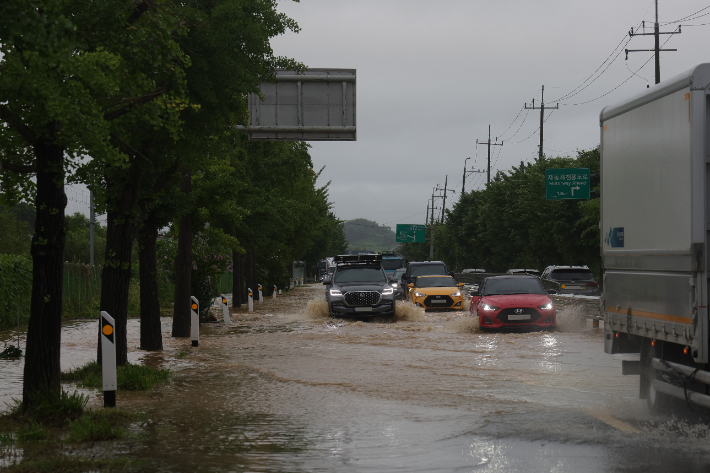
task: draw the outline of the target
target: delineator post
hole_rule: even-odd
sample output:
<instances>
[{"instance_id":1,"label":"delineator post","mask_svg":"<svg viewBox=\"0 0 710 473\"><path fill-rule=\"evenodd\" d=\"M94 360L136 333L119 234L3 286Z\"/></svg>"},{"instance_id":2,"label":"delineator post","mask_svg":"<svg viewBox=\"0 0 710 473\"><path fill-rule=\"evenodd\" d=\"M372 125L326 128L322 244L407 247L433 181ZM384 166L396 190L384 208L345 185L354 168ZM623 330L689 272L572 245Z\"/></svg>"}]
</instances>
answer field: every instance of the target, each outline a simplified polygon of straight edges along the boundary
<instances>
[{"instance_id":1,"label":"delineator post","mask_svg":"<svg viewBox=\"0 0 710 473\"><path fill-rule=\"evenodd\" d=\"M199 312L199 302L195 296L191 296L191 338L193 347L197 347L199 340L199 320L198 316Z\"/></svg>"},{"instance_id":2,"label":"delineator post","mask_svg":"<svg viewBox=\"0 0 710 473\"><path fill-rule=\"evenodd\" d=\"M104 395L104 407L116 407L116 402L117 376L116 371L116 357L115 334L115 320L105 311L101 311L100 316L101 343L102 357L102 379Z\"/></svg>"},{"instance_id":3,"label":"delineator post","mask_svg":"<svg viewBox=\"0 0 710 473\"><path fill-rule=\"evenodd\" d=\"M228 308L227 304L227 300L226 296L223 294L221 296L221 302L223 314L224 324L226 325L230 325L230 317Z\"/></svg>"}]
</instances>

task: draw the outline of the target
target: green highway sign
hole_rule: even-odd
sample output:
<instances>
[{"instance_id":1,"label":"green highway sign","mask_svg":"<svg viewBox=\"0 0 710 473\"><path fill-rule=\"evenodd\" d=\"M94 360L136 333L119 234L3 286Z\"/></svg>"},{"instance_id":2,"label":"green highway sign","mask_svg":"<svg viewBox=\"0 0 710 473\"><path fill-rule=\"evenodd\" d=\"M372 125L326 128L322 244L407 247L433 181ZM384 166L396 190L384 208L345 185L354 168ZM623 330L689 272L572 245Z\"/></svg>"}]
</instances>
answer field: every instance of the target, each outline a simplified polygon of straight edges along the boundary
<instances>
[{"instance_id":1,"label":"green highway sign","mask_svg":"<svg viewBox=\"0 0 710 473\"><path fill-rule=\"evenodd\" d=\"M396 242L414 242L421 243L425 242L425 225L396 224Z\"/></svg>"},{"instance_id":2,"label":"green highway sign","mask_svg":"<svg viewBox=\"0 0 710 473\"><path fill-rule=\"evenodd\" d=\"M545 179L546 199L550 200L573 199L590 199L590 172L589 168L568 168L566 169L545 169Z\"/></svg>"}]
</instances>

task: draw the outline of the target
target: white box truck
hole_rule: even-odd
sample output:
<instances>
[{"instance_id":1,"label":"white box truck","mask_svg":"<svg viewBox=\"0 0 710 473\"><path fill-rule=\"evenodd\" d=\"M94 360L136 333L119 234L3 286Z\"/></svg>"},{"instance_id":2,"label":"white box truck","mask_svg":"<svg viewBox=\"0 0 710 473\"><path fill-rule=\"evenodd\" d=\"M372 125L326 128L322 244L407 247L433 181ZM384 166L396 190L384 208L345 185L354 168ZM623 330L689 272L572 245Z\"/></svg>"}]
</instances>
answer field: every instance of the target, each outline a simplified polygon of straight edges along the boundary
<instances>
[{"instance_id":1,"label":"white box truck","mask_svg":"<svg viewBox=\"0 0 710 473\"><path fill-rule=\"evenodd\" d=\"M640 398L646 398L651 411L664 409L675 397L691 404L710 407L708 357L708 250L710 223L710 64L703 64L649 88L622 103L604 108L600 115L601 137L601 239L604 291L600 301L604 317L604 348L606 353L639 353L639 360L624 360L623 373L640 375Z\"/></svg>"}]
</instances>

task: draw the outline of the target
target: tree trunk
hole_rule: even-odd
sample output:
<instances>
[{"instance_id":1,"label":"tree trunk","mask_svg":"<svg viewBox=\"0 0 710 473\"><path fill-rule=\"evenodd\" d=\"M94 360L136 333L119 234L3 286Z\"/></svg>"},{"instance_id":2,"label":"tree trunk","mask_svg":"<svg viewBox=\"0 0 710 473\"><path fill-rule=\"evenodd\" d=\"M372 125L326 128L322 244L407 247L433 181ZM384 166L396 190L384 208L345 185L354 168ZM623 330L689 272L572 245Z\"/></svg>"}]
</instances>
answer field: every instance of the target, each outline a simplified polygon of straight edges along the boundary
<instances>
[{"instance_id":1,"label":"tree trunk","mask_svg":"<svg viewBox=\"0 0 710 473\"><path fill-rule=\"evenodd\" d=\"M131 273L131 258L132 248L135 237L135 225L129 221L125 213L113 210L107 213L107 229L105 262L102 271L100 310L108 313L115 321L116 364L121 367L127 363L127 325L128 297ZM101 361L100 332L99 333L99 344L97 348L97 360Z\"/></svg>"},{"instance_id":2,"label":"tree trunk","mask_svg":"<svg viewBox=\"0 0 710 473\"><path fill-rule=\"evenodd\" d=\"M240 308L243 300L244 277L243 266L243 255L237 251L233 251L233 282L232 305L233 308Z\"/></svg>"},{"instance_id":3,"label":"tree trunk","mask_svg":"<svg viewBox=\"0 0 710 473\"><path fill-rule=\"evenodd\" d=\"M254 252L251 248L246 251L246 260L245 277L247 289L251 289L253 296L255 295L257 290L256 281L256 276L254 273L254 266L253 262L254 258Z\"/></svg>"},{"instance_id":4,"label":"tree trunk","mask_svg":"<svg viewBox=\"0 0 710 473\"><path fill-rule=\"evenodd\" d=\"M63 254L65 241L64 222L67 200L64 191L64 149L51 143L39 142L34 148L37 166L36 180L37 184L35 233L32 239L33 276L30 312L26 342L26 351L23 384L23 404L25 409L32 407L33 395L37 391L49 390L58 394L61 388L60 381L60 354L63 278ZM55 125L51 124L48 136L55 137Z\"/></svg>"},{"instance_id":5,"label":"tree trunk","mask_svg":"<svg viewBox=\"0 0 710 473\"><path fill-rule=\"evenodd\" d=\"M158 231L152 214L150 214L144 223L139 233L140 308L140 346L142 350L154 351L163 349L160 316L159 289L157 277L157 235Z\"/></svg>"},{"instance_id":6,"label":"tree trunk","mask_svg":"<svg viewBox=\"0 0 710 473\"><path fill-rule=\"evenodd\" d=\"M176 259L176 273L174 307L172 337L190 337L191 319L190 309L192 258L192 244L194 233L192 215L188 214L179 222L178 247ZM191 191L191 171L182 167L183 177L180 190L188 195Z\"/></svg>"}]
</instances>

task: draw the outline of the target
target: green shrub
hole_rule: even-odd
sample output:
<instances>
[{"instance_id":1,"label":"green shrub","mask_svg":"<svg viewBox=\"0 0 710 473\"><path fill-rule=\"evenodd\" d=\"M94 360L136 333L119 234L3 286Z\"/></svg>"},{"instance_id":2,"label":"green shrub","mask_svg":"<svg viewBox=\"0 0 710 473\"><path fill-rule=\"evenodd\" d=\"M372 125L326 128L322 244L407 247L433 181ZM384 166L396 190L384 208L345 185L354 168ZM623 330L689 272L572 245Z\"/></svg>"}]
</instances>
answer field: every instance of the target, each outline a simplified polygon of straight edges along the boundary
<instances>
[{"instance_id":1,"label":"green shrub","mask_svg":"<svg viewBox=\"0 0 710 473\"><path fill-rule=\"evenodd\" d=\"M16 434L18 441L30 441L47 440L47 432L41 424L31 421L19 429Z\"/></svg>"},{"instance_id":2,"label":"green shrub","mask_svg":"<svg viewBox=\"0 0 710 473\"><path fill-rule=\"evenodd\" d=\"M66 262L64 266L63 305L62 306L64 318L98 318L100 303L101 281L101 267L97 265L92 266L80 263L72 263Z\"/></svg>"},{"instance_id":3,"label":"green shrub","mask_svg":"<svg viewBox=\"0 0 710 473\"><path fill-rule=\"evenodd\" d=\"M11 445L14 443L14 439L12 433L8 432L4 432L0 433L0 445Z\"/></svg>"},{"instance_id":4,"label":"green shrub","mask_svg":"<svg viewBox=\"0 0 710 473\"><path fill-rule=\"evenodd\" d=\"M73 419L81 415L89 399L88 397L75 391L72 395L62 389L60 393L49 390L42 390L30 395L31 402L31 406L26 406L19 400L13 399L15 405L10 407L12 415L24 415L35 421L40 420L43 422L62 423L68 420Z\"/></svg>"},{"instance_id":5,"label":"green shrub","mask_svg":"<svg viewBox=\"0 0 710 473\"><path fill-rule=\"evenodd\" d=\"M123 430L120 426L116 425L117 417L113 416L109 417L104 411L97 411L84 415L71 423L69 441L73 442L109 440L122 438L124 434Z\"/></svg>"},{"instance_id":6,"label":"green shrub","mask_svg":"<svg viewBox=\"0 0 710 473\"><path fill-rule=\"evenodd\" d=\"M31 259L25 256L0 254L0 330L17 326L19 317L20 324L26 325L29 318L30 302L32 287L32 264Z\"/></svg>"},{"instance_id":7,"label":"green shrub","mask_svg":"<svg viewBox=\"0 0 710 473\"><path fill-rule=\"evenodd\" d=\"M129 363L123 366L117 367L117 391L131 391L150 390L155 383L168 381L170 374L169 370L157 369L141 365L134 365ZM61 380L65 382L76 382L83 387L92 388L101 388L103 384L101 366L95 361L87 363L83 366L61 374Z\"/></svg>"}]
</instances>

